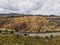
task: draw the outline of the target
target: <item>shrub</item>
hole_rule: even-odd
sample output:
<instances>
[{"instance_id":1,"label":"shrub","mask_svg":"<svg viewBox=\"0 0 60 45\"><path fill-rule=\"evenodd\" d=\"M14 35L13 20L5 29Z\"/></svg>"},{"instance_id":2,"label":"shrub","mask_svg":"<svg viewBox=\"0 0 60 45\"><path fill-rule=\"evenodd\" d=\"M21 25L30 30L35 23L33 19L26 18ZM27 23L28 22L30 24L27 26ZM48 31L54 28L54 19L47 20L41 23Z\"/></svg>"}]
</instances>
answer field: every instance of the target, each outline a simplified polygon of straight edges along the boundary
<instances>
[{"instance_id":1,"label":"shrub","mask_svg":"<svg viewBox=\"0 0 60 45\"><path fill-rule=\"evenodd\" d=\"M49 36L52 38L53 38L53 35Z\"/></svg>"},{"instance_id":2,"label":"shrub","mask_svg":"<svg viewBox=\"0 0 60 45\"><path fill-rule=\"evenodd\" d=\"M9 32L12 34L15 32L13 31Z\"/></svg>"},{"instance_id":3,"label":"shrub","mask_svg":"<svg viewBox=\"0 0 60 45\"><path fill-rule=\"evenodd\" d=\"M41 38L39 36L35 36L36 40L37 39Z\"/></svg>"}]
</instances>

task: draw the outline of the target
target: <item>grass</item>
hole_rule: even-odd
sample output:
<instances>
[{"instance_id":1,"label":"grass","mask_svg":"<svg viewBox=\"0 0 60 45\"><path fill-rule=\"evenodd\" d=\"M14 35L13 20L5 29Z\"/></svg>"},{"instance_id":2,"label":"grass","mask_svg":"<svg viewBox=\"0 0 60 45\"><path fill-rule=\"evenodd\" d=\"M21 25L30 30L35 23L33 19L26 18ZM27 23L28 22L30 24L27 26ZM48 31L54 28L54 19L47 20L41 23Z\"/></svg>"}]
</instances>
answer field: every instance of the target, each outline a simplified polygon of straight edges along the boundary
<instances>
[{"instance_id":1,"label":"grass","mask_svg":"<svg viewBox=\"0 0 60 45\"><path fill-rule=\"evenodd\" d=\"M0 34L0 45L60 45L60 36L51 38L50 36L50 38L46 38L36 37L30 37L18 35L10 34Z\"/></svg>"}]
</instances>

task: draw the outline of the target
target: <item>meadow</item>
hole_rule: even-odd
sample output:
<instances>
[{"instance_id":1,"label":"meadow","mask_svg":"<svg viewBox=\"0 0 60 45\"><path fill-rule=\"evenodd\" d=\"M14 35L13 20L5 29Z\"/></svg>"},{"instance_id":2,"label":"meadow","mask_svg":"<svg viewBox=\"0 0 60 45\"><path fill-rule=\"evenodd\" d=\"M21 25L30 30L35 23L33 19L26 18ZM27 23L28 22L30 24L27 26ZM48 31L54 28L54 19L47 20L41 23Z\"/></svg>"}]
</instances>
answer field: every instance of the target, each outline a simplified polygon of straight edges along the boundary
<instances>
[{"instance_id":1,"label":"meadow","mask_svg":"<svg viewBox=\"0 0 60 45\"><path fill-rule=\"evenodd\" d=\"M0 45L60 45L60 36L54 37L52 37L52 36L48 38L49 37L44 38L36 36L34 37L23 36L19 35L11 34L0 34Z\"/></svg>"}]
</instances>

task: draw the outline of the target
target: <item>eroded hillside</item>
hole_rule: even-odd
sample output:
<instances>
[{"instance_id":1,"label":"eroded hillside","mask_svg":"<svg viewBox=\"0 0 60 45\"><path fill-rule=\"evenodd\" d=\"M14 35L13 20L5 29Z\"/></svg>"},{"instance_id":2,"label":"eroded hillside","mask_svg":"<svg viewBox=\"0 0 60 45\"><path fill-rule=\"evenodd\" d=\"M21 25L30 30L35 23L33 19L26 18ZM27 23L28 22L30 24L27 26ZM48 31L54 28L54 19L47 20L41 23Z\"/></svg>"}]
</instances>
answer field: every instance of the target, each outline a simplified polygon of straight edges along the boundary
<instances>
[{"instance_id":1,"label":"eroded hillside","mask_svg":"<svg viewBox=\"0 0 60 45\"><path fill-rule=\"evenodd\" d=\"M52 29L49 21L43 17L41 16L23 16L19 17L7 18L6 17L0 18L0 28L8 29L13 30L19 31L22 32L41 32L50 31L50 29ZM54 22L53 24L52 22L52 27L55 28ZM49 26L50 26L50 27L49 28Z\"/></svg>"}]
</instances>

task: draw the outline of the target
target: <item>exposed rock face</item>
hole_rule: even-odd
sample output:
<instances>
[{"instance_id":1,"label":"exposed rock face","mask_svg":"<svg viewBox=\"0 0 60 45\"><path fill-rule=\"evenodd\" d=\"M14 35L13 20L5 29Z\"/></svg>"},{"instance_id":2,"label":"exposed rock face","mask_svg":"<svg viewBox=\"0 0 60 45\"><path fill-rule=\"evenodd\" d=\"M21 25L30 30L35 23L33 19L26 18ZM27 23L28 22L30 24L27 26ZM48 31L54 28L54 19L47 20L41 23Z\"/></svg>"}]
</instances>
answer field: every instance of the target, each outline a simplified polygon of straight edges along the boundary
<instances>
[{"instance_id":1,"label":"exposed rock face","mask_svg":"<svg viewBox=\"0 0 60 45\"><path fill-rule=\"evenodd\" d=\"M43 17L41 16L21 16L23 17L10 18L0 18L0 21L4 23L2 25L0 22L0 27L7 29L16 30L16 31L25 32L44 32L48 30L47 26L49 23L50 22Z\"/></svg>"}]
</instances>

